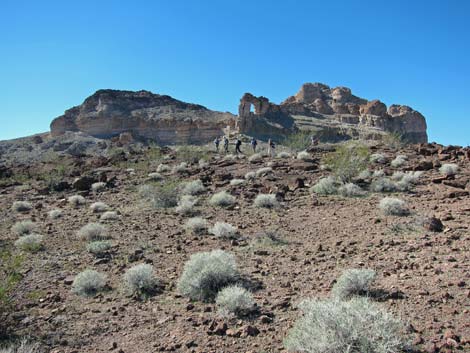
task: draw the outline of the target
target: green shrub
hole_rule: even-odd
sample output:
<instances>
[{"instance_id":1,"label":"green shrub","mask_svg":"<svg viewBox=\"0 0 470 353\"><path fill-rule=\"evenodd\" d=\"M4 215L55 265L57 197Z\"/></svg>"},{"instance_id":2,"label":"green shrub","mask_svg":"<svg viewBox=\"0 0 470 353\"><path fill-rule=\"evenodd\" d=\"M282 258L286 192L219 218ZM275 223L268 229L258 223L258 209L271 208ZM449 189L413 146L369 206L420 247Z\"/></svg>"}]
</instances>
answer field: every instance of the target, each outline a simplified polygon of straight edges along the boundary
<instances>
[{"instance_id":1,"label":"green shrub","mask_svg":"<svg viewBox=\"0 0 470 353\"><path fill-rule=\"evenodd\" d=\"M24 220L22 221L17 222L11 227L12 232L19 236L24 236L28 234L32 234L38 230L38 225L30 220Z\"/></svg>"},{"instance_id":2,"label":"green shrub","mask_svg":"<svg viewBox=\"0 0 470 353\"><path fill-rule=\"evenodd\" d=\"M34 252L41 250L43 246L42 242L43 240L43 236L38 234L29 234L21 237L15 241L15 246L25 251Z\"/></svg>"},{"instance_id":3,"label":"green shrub","mask_svg":"<svg viewBox=\"0 0 470 353\"><path fill-rule=\"evenodd\" d=\"M243 316L250 313L253 310L255 303L251 294L249 291L242 287L237 285L233 285L223 288L217 295L216 299L216 303L221 314L225 316L225 315L234 314L238 316Z\"/></svg>"},{"instance_id":4,"label":"green shrub","mask_svg":"<svg viewBox=\"0 0 470 353\"><path fill-rule=\"evenodd\" d=\"M382 309L376 304L369 301L365 298L354 298L348 301L324 300L305 300L299 306L304 315L297 320L285 339L284 344L287 349L292 352L319 353L394 353L401 352L408 347L408 342L404 334L404 326L401 321L395 318Z\"/></svg>"},{"instance_id":5,"label":"green shrub","mask_svg":"<svg viewBox=\"0 0 470 353\"><path fill-rule=\"evenodd\" d=\"M295 151L301 151L306 149L311 145L311 141L312 131L299 131L299 132L288 135L287 137L283 139L281 143L282 145L291 149Z\"/></svg>"},{"instance_id":6,"label":"green shrub","mask_svg":"<svg viewBox=\"0 0 470 353\"><path fill-rule=\"evenodd\" d=\"M332 292L333 296L338 299L342 300L347 299L353 296L366 295L368 292L371 284L376 277L375 271L368 269L348 269L341 275L333 287Z\"/></svg>"},{"instance_id":7,"label":"green shrub","mask_svg":"<svg viewBox=\"0 0 470 353\"><path fill-rule=\"evenodd\" d=\"M72 287L72 293L82 296L92 296L103 289L106 284L106 277L105 275L94 270L87 269L76 276L73 282Z\"/></svg>"},{"instance_id":8,"label":"green shrub","mask_svg":"<svg viewBox=\"0 0 470 353\"><path fill-rule=\"evenodd\" d=\"M139 264L132 267L126 271L123 277L123 280L125 288L129 294L149 294L153 292L157 283L157 281L154 275L153 268L150 264Z\"/></svg>"},{"instance_id":9,"label":"green shrub","mask_svg":"<svg viewBox=\"0 0 470 353\"><path fill-rule=\"evenodd\" d=\"M23 256L13 254L10 250L6 249L0 249L0 314L6 310L10 303L12 293L16 285L22 277L20 272L23 261Z\"/></svg>"},{"instance_id":10,"label":"green shrub","mask_svg":"<svg viewBox=\"0 0 470 353\"><path fill-rule=\"evenodd\" d=\"M228 207L232 206L235 202L236 198L225 191L222 191L215 194L210 198L209 203L213 206L224 207Z\"/></svg>"},{"instance_id":11,"label":"green shrub","mask_svg":"<svg viewBox=\"0 0 470 353\"><path fill-rule=\"evenodd\" d=\"M150 203L154 208L169 208L177 206L178 196L178 184L173 182L169 182L161 185L149 185L151 184L142 185L139 189L139 193L142 198L146 201Z\"/></svg>"},{"instance_id":12,"label":"green shrub","mask_svg":"<svg viewBox=\"0 0 470 353\"><path fill-rule=\"evenodd\" d=\"M202 252L194 254L191 257L186 263L182 274L178 282L178 289L181 294L195 300L209 301L214 299L219 290L228 285L234 283L237 279L239 274L234 256L221 250L214 250L210 252Z\"/></svg>"},{"instance_id":13,"label":"green shrub","mask_svg":"<svg viewBox=\"0 0 470 353\"><path fill-rule=\"evenodd\" d=\"M386 162L386 158L383 154L377 153L375 153L371 155L369 159L371 163L377 163L384 164Z\"/></svg>"},{"instance_id":14,"label":"green shrub","mask_svg":"<svg viewBox=\"0 0 470 353\"><path fill-rule=\"evenodd\" d=\"M110 241L93 241L87 244L87 251L95 255L100 256L104 254L110 249L112 245Z\"/></svg>"},{"instance_id":15,"label":"green shrub","mask_svg":"<svg viewBox=\"0 0 470 353\"><path fill-rule=\"evenodd\" d=\"M343 144L338 147L335 152L329 153L323 160L324 164L344 183L348 183L362 171L368 167L370 155L369 148L362 144L355 142L351 142L349 143Z\"/></svg>"},{"instance_id":16,"label":"green shrub","mask_svg":"<svg viewBox=\"0 0 470 353\"><path fill-rule=\"evenodd\" d=\"M311 191L320 195L332 195L337 193L338 191L339 184L337 180L333 177L332 176L328 176L319 180L311 189Z\"/></svg>"},{"instance_id":17,"label":"green shrub","mask_svg":"<svg viewBox=\"0 0 470 353\"><path fill-rule=\"evenodd\" d=\"M197 195L205 192L205 188L201 180L196 180L185 183L181 191L182 195Z\"/></svg>"}]
</instances>

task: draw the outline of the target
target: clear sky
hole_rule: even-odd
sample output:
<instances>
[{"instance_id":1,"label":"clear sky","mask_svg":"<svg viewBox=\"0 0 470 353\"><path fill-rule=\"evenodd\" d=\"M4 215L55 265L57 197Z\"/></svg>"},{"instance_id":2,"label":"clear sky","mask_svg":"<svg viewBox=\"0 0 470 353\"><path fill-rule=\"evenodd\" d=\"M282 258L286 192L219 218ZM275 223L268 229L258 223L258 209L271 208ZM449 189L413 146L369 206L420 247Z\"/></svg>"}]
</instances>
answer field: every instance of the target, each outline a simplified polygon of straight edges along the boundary
<instances>
[{"instance_id":1,"label":"clear sky","mask_svg":"<svg viewBox=\"0 0 470 353\"><path fill-rule=\"evenodd\" d=\"M388 105L395 103L409 105L427 117L429 140L447 144L470 145L470 0L399 0L351 1L201 0L147 0L109 1L105 0L47 1L0 0L0 140L47 131L51 120L72 106L79 104L97 89L106 88L137 90L144 89L202 105L215 110L236 112L240 97L246 92L265 96L277 103L294 94L304 82L321 82L333 86L348 86L357 95L369 99L379 98Z\"/></svg>"}]
</instances>

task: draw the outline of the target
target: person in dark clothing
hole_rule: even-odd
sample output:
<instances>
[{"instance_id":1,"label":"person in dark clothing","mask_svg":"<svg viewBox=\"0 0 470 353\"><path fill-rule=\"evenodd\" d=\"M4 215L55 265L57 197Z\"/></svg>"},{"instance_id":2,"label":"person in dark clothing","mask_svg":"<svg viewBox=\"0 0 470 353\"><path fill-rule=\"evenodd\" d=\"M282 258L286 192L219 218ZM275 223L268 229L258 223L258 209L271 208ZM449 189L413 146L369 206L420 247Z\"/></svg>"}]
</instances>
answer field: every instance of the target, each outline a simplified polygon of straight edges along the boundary
<instances>
[{"instance_id":1,"label":"person in dark clothing","mask_svg":"<svg viewBox=\"0 0 470 353\"><path fill-rule=\"evenodd\" d=\"M219 151L220 140L219 137L216 137L214 141L214 143L216 150L217 154Z\"/></svg>"},{"instance_id":2,"label":"person in dark clothing","mask_svg":"<svg viewBox=\"0 0 470 353\"><path fill-rule=\"evenodd\" d=\"M240 147L242 143L240 139L238 137L235 143L235 152L238 156L238 152L239 153L243 154L241 150L240 151Z\"/></svg>"},{"instance_id":3,"label":"person in dark clothing","mask_svg":"<svg viewBox=\"0 0 470 353\"><path fill-rule=\"evenodd\" d=\"M273 140L272 139L268 139L268 154L270 157L274 157L275 153L275 144Z\"/></svg>"},{"instance_id":4,"label":"person in dark clothing","mask_svg":"<svg viewBox=\"0 0 470 353\"><path fill-rule=\"evenodd\" d=\"M229 141L225 135L223 138L224 149L225 153L228 153Z\"/></svg>"},{"instance_id":5,"label":"person in dark clothing","mask_svg":"<svg viewBox=\"0 0 470 353\"><path fill-rule=\"evenodd\" d=\"M252 141L250 142L254 153L256 153L256 149L257 145L258 144L256 139L254 137L250 140Z\"/></svg>"}]
</instances>

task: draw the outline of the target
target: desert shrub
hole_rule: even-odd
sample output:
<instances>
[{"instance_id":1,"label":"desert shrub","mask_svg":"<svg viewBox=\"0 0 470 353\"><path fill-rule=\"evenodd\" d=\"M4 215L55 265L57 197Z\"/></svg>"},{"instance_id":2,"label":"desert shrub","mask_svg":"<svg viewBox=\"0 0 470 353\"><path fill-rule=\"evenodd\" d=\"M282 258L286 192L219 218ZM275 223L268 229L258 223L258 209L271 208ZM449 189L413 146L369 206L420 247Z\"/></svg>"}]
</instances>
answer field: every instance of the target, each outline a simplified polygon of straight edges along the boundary
<instances>
[{"instance_id":1,"label":"desert shrub","mask_svg":"<svg viewBox=\"0 0 470 353\"><path fill-rule=\"evenodd\" d=\"M237 186L241 185L245 183L245 180L243 179L233 179L230 181L230 185L233 186Z\"/></svg>"},{"instance_id":2,"label":"desert shrub","mask_svg":"<svg viewBox=\"0 0 470 353\"><path fill-rule=\"evenodd\" d=\"M169 165L165 164L159 164L156 170L158 174L159 173L167 173L171 171L171 167Z\"/></svg>"},{"instance_id":3,"label":"desert shrub","mask_svg":"<svg viewBox=\"0 0 470 353\"><path fill-rule=\"evenodd\" d=\"M106 284L106 277L105 275L94 270L87 269L76 276L73 282L72 287L72 293L82 296L92 296L103 289Z\"/></svg>"},{"instance_id":4,"label":"desert shrub","mask_svg":"<svg viewBox=\"0 0 470 353\"><path fill-rule=\"evenodd\" d=\"M106 239L107 237L107 230L105 226L101 224L97 223L88 223L88 224L84 226L78 231L78 235L79 237L88 241L92 241Z\"/></svg>"},{"instance_id":5,"label":"desert shrub","mask_svg":"<svg viewBox=\"0 0 470 353\"><path fill-rule=\"evenodd\" d=\"M250 163L254 163L259 162L263 160L263 156L262 153L256 153L252 155L248 158L248 160Z\"/></svg>"},{"instance_id":6,"label":"desert shrub","mask_svg":"<svg viewBox=\"0 0 470 353\"><path fill-rule=\"evenodd\" d=\"M339 184L337 180L333 177L332 176L328 176L319 180L311 189L312 192L322 195L332 195L337 193L338 191Z\"/></svg>"},{"instance_id":7,"label":"desert shrub","mask_svg":"<svg viewBox=\"0 0 470 353\"><path fill-rule=\"evenodd\" d=\"M397 155L395 159L391 161L391 166L394 168L398 168L402 166L406 163L407 159L407 156L403 155Z\"/></svg>"},{"instance_id":8,"label":"desert shrub","mask_svg":"<svg viewBox=\"0 0 470 353\"><path fill-rule=\"evenodd\" d=\"M31 210L32 209L32 205L30 202L24 201L14 201L12 205L12 210L16 212L27 212Z\"/></svg>"},{"instance_id":9,"label":"desert shrub","mask_svg":"<svg viewBox=\"0 0 470 353\"><path fill-rule=\"evenodd\" d=\"M173 174L184 174L189 173L189 171L188 164L185 162L181 162L181 163L175 166L174 165L173 171L172 169Z\"/></svg>"},{"instance_id":10,"label":"desert shrub","mask_svg":"<svg viewBox=\"0 0 470 353\"><path fill-rule=\"evenodd\" d=\"M237 156L233 154L226 154L228 155L224 156L223 160L228 161L233 161L237 159Z\"/></svg>"},{"instance_id":11,"label":"desert shrub","mask_svg":"<svg viewBox=\"0 0 470 353\"><path fill-rule=\"evenodd\" d=\"M101 215L100 220L106 221L109 220L115 220L119 219L119 216L117 212L113 211L106 211Z\"/></svg>"},{"instance_id":12,"label":"desert shrub","mask_svg":"<svg viewBox=\"0 0 470 353\"><path fill-rule=\"evenodd\" d=\"M33 222L30 220L24 220L22 221L17 222L11 227L12 232L19 236L22 236L33 233L38 230L37 224Z\"/></svg>"},{"instance_id":13,"label":"desert shrub","mask_svg":"<svg viewBox=\"0 0 470 353\"><path fill-rule=\"evenodd\" d=\"M259 177L264 176L268 174L271 174L273 171L271 167L264 167L259 169L254 173L256 173L256 177Z\"/></svg>"},{"instance_id":14,"label":"desert shrub","mask_svg":"<svg viewBox=\"0 0 470 353\"><path fill-rule=\"evenodd\" d=\"M234 256L221 250L214 250L210 252L202 252L193 254L186 263L182 274L177 285L179 292L183 295L195 300L199 300L206 301L213 300L220 289L235 282L239 274Z\"/></svg>"},{"instance_id":15,"label":"desert shrub","mask_svg":"<svg viewBox=\"0 0 470 353\"><path fill-rule=\"evenodd\" d=\"M242 316L247 314L253 310L255 304L252 296L250 292L244 288L240 286L236 285L232 285L222 289L217 295L216 299L216 303L220 312L223 315L234 314L238 316Z\"/></svg>"},{"instance_id":16,"label":"desert shrub","mask_svg":"<svg viewBox=\"0 0 470 353\"><path fill-rule=\"evenodd\" d=\"M140 294L150 294L155 288L157 281L154 275L152 266L148 264L139 264L132 267L126 271L123 277L124 286L128 293L133 294L137 293Z\"/></svg>"},{"instance_id":17,"label":"desert shrub","mask_svg":"<svg viewBox=\"0 0 470 353\"><path fill-rule=\"evenodd\" d=\"M209 232L219 238L226 239L234 239L238 237L238 229L230 224L229 223L221 222L216 222Z\"/></svg>"},{"instance_id":18,"label":"desert shrub","mask_svg":"<svg viewBox=\"0 0 470 353\"><path fill-rule=\"evenodd\" d=\"M311 154L306 151L302 151L297 153L297 159L302 160L310 160L311 158Z\"/></svg>"},{"instance_id":19,"label":"desert shrub","mask_svg":"<svg viewBox=\"0 0 470 353\"><path fill-rule=\"evenodd\" d=\"M270 209L274 208L278 208L280 205L277 199L276 200L276 195L272 194L260 194L258 195L257 195L254 201L254 203L255 207L264 208L270 208Z\"/></svg>"},{"instance_id":20,"label":"desert shrub","mask_svg":"<svg viewBox=\"0 0 470 353\"><path fill-rule=\"evenodd\" d=\"M95 255L102 255L108 251L111 247L112 245L110 241L103 240L105 241L93 241L87 244L87 251Z\"/></svg>"},{"instance_id":21,"label":"desert shrub","mask_svg":"<svg viewBox=\"0 0 470 353\"><path fill-rule=\"evenodd\" d=\"M162 185L148 185L150 184L142 185L139 189L139 193L142 198L148 202L155 208L169 208L177 206L178 196L178 184L169 182Z\"/></svg>"},{"instance_id":22,"label":"desert shrub","mask_svg":"<svg viewBox=\"0 0 470 353\"><path fill-rule=\"evenodd\" d=\"M311 141L312 131L300 131L296 133L294 133L289 135L281 141L281 144L295 151L301 151L306 149L311 145Z\"/></svg>"},{"instance_id":23,"label":"desert shrub","mask_svg":"<svg viewBox=\"0 0 470 353\"><path fill-rule=\"evenodd\" d=\"M153 181L159 181L163 180L163 176L160 173L156 172L152 172L154 173L149 173L148 176L148 180Z\"/></svg>"},{"instance_id":24,"label":"desert shrub","mask_svg":"<svg viewBox=\"0 0 470 353\"><path fill-rule=\"evenodd\" d=\"M96 182L91 185L91 188L93 192L100 192L104 191L106 187L106 183L104 182Z\"/></svg>"},{"instance_id":25,"label":"desert shrub","mask_svg":"<svg viewBox=\"0 0 470 353\"><path fill-rule=\"evenodd\" d=\"M245 175L245 179L248 180L254 180L256 177L256 172L252 171L253 172L247 172Z\"/></svg>"},{"instance_id":26,"label":"desert shrub","mask_svg":"<svg viewBox=\"0 0 470 353\"><path fill-rule=\"evenodd\" d=\"M374 170L372 176L374 178L381 178L385 177L385 172L382 170Z\"/></svg>"},{"instance_id":27,"label":"desert shrub","mask_svg":"<svg viewBox=\"0 0 470 353\"><path fill-rule=\"evenodd\" d=\"M203 147L200 147L192 145L184 145L186 146L181 146L176 149L176 157L184 162L192 164L192 163L196 163L201 159L207 158L208 152L207 148Z\"/></svg>"},{"instance_id":28,"label":"desert shrub","mask_svg":"<svg viewBox=\"0 0 470 353\"><path fill-rule=\"evenodd\" d=\"M42 243L43 239L43 235L36 234L32 234L24 235L15 241L15 246L23 250L31 252L36 252L42 249L43 244Z\"/></svg>"},{"instance_id":29,"label":"desert shrub","mask_svg":"<svg viewBox=\"0 0 470 353\"><path fill-rule=\"evenodd\" d=\"M178 213L185 216L194 214L195 212L195 206L196 206L198 202L198 198L194 196L190 195L183 195L178 202L177 206L175 210Z\"/></svg>"},{"instance_id":30,"label":"desert shrub","mask_svg":"<svg viewBox=\"0 0 470 353\"><path fill-rule=\"evenodd\" d=\"M379 204L379 207L385 215L403 216L408 214L410 212L409 211L406 207L406 206L405 202L399 199L395 198L385 197L387 198L382 199Z\"/></svg>"},{"instance_id":31,"label":"desert shrub","mask_svg":"<svg viewBox=\"0 0 470 353\"><path fill-rule=\"evenodd\" d=\"M196 234L201 234L207 231L208 227L207 221L204 219L199 217L196 217L188 219L184 226L185 230L191 233Z\"/></svg>"},{"instance_id":32,"label":"desert shrub","mask_svg":"<svg viewBox=\"0 0 470 353\"><path fill-rule=\"evenodd\" d=\"M397 187L396 183L387 178L380 178L376 180L375 180L371 183L370 190L374 192L394 192L398 190Z\"/></svg>"},{"instance_id":33,"label":"desert shrub","mask_svg":"<svg viewBox=\"0 0 470 353\"><path fill-rule=\"evenodd\" d=\"M181 191L182 195L197 195L202 193L206 190L201 180L196 180L185 183Z\"/></svg>"},{"instance_id":34,"label":"desert shrub","mask_svg":"<svg viewBox=\"0 0 470 353\"><path fill-rule=\"evenodd\" d=\"M369 156L370 156L368 147L362 144L355 142L351 142L349 143L343 144L338 147L335 152L329 153L323 160L324 164L344 183L349 182L362 171L367 168L369 161Z\"/></svg>"},{"instance_id":35,"label":"desert shrub","mask_svg":"<svg viewBox=\"0 0 470 353\"><path fill-rule=\"evenodd\" d=\"M283 152L279 152L276 156L276 158L281 159L287 159L291 157L291 154L285 151L281 151Z\"/></svg>"},{"instance_id":36,"label":"desert shrub","mask_svg":"<svg viewBox=\"0 0 470 353\"><path fill-rule=\"evenodd\" d=\"M199 169L200 168L205 168L209 166L209 163L204 159L200 159L198 162Z\"/></svg>"},{"instance_id":37,"label":"desert shrub","mask_svg":"<svg viewBox=\"0 0 470 353\"><path fill-rule=\"evenodd\" d=\"M370 171L367 169L366 169L362 171L358 174L358 178L363 180L368 179L372 176Z\"/></svg>"},{"instance_id":38,"label":"desert shrub","mask_svg":"<svg viewBox=\"0 0 470 353\"><path fill-rule=\"evenodd\" d=\"M394 179L395 177L396 183L396 188L400 191L408 191L412 189L415 184L417 184L418 180L423 172L417 171L415 172L408 172L406 173L396 172L392 175L392 179Z\"/></svg>"},{"instance_id":39,"label":"desert shrub","mask_svg":"<svg viewBox=\"0 0 470 353\"><path fill-rule=\"evenodd\" d=\"M74 195L72 196L71 196L67 199L69 204L76 208L82 205L86 202L84 197L80 195Z\"/></svg>"},{"instance_id":40,"label":"desert shrub","mask_svg":"<svg viewBox=\"0 0 470 353\"><path fill-rule=\"evenodd\" d=\"M364 190L363 190L357 185L353 183L342 184L338 189L338 193L344 197L357 197L364 196L365 194Z\"/></svg>"},{"instance_id":41,"label":"desert shrub","mask_svg":"<svg viewBox=\"0 0 470 353\"><path fill-rule=\"evenodd\" d=\"M235 202L236 198L225 191L222 191L215 194L210 198L209 203L214 206L224 207L228 207L232 206Z\"/></svg>"},{"instance_id":42,"label":"desert shrub","mask_svg":"<svg viewBox=\"0 0 470 353\"><path fill-rule=\"evenodd\" d=\"M11 296L14 292L16 285L22 277L21 273L21 269L24 257L24 256L15 254L11 251L4 247L0 247L0 316L8 308L10 304ZM1 331L2 325L0 322L0 333Z\"/></svg>"},{"instance_id":43,"label":"desert shrub","mask_svg":"<svg viewBox=\"0 0 470 353\"><path fill-rule=\"evenodd\" d=\"M371 155L369 159L371 163L377 163L384 164L386 162L386 158L383 154L377 153L375 153Z\"/></svg>"},{"instance_id":44,"label":"desert shrub","mask_svg":"<svg viewBox=\"0 0 470 353\"><path fill-rule=\"evenodd\" d=\"M102 202L96 202L92 204L91 203L90 208L91 210L96 213L101 213L109 210L109 206L106 204Z\"/></svg>"},{"instance_id":45,"label":"desert shrub","mask_svg":"<svg viewBox=\"0 0 470 353\"><path fill-rule=\"evenodd\" d=\"M275 230L267 230L256 234L255 235L252 239L252 246L257 247L265 248L268 247L274 247L279 246L286 245L288 242L281 238L280 234Z\"/></svg>"},{"instance_id":46,"label":"desert shrub","mask_svg":"<svg viewBox=\"0 0 470 353\"><path fill-rule=\"evenodd\" d=\"M404 326L401 321L395 318L382 309L376 304L371 302L365 298L354 298L348 301L326 300L318 300L312 299L303 301L299 306L303 313L302 317L297 320L285 339L284 344L289 351L311 353L366 353L390 353L401 352L409 345L404 333Z\"/></svg>"},{"instance_id":47,"label":"desert shrub","mask_svg":"<svg viewBox=\"0 0 470 353\"><path fill-rule=\"evenodd\" d=\"M456 175L459 170L459 166L456 164L444 164L439 168L439 172L443 175L450 176Z\"/></svg>"},{"instance_id":48,"label":"desert shrub","mask_svg":"<svg viewBox=\"0 0 470 353\"><path fill-rule=\"evenodd\" d=\"M48 212L48 217L51 219L57 219L61 217L62 217L63 213L62 210L58 209L55 209Z\"/></svg>"},{"instance_id":49,"label":"desert shrub","mask_svg":"<svg viewBox=\"0 0 470 353\"><path fill-rule=\"evenodd\" d=\"M4 348L0 347L0 353L40 353L44 352L41 348L41 346L37 343L27 341L29 340L24 339L17 343L11 343L7 346L3 347Z\"/></svg>"},{"instance_id":50,"label":"desert shrub","mask_svg":"<svg viewBox=\"0 0 470 353\"><path fill-rule=\"evenodd\" d=\"M338 299L342 300L347 299L353 296L366 295L368 292L371 284L374 280L376 276L376 272L374 270L366 269L349 269L344 271L337 281L334 285L332 291L333 296Z\"/></svg>"}]
</instances>

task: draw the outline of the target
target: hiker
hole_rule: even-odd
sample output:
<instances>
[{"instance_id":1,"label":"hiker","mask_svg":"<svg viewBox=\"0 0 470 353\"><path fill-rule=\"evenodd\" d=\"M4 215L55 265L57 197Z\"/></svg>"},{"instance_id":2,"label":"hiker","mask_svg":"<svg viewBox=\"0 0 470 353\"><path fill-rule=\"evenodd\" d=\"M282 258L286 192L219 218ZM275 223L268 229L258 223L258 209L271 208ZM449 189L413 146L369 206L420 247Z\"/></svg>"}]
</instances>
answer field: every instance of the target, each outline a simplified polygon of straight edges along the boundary
<instances>
[{"instance_id":1,"label":"hiker","mask_svg":"<svg viewBox=\"0 0 470 353\"><path fill-rule=\"evenodd\" d=\"M216 147L216 151L218 154L219 150L220 140L218 136L217 136L214 141L215 149Z\"/></svg>"},{"instance_id":2,"label":"hiker","mask_svg":"<svg viewBox=\"0 0 470 353\"><path fill-rule=\"evenodd\" d=\"M253 153L256 153L257 141L254 137L252 137L251 142L250 142L253 149Z\"/></svg>"},{"instance_id":3,"label":"hiker","mask_svg":"<svg viewBox=\"0 0 470 353\"><path fill-rule=\"evenodd\" d=\"M268 154L270 157L274 156L275 144L273 140L272 139L268 139Z\"/></svg>"},{"instance_id":4,"label":"hiker","mask_svg":"<svg viewBox=\"0 0 470 353\"><path fill-rule=\"evenodd\" d=\"M238 138L237 137L235 144L235 152L238 156L238 152L239 153L243 154L241 150L240 151L240 147L242 143L240 139Z\"/></svg>"},{"instance_id":5,"label":"hiker","mask_svg":"<svg viewBox=\"0 0 470 353\"><path fill-rule=\"evenodd\" d=\"M312 135L311 138L311 145L314 146L318 145L318 139L316 138Z\"/></svg>"},{"instance_id":6,"label":"hiker","mask_svg":"<svg viewBox=\"0 0 470 353\"><path fill-rule=\"evenodd\" d=\"M225 153L228 153L229 141L226 136L223 136L223 141L224 149Z\"/></svg>"}]
</instances>

